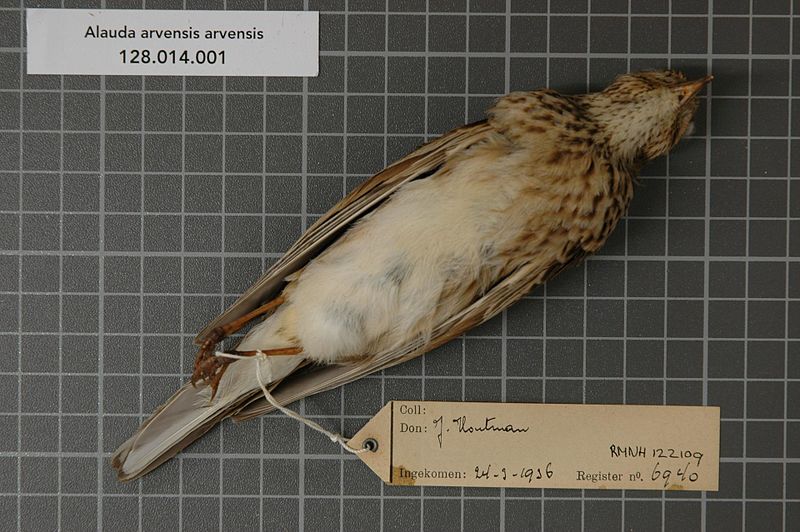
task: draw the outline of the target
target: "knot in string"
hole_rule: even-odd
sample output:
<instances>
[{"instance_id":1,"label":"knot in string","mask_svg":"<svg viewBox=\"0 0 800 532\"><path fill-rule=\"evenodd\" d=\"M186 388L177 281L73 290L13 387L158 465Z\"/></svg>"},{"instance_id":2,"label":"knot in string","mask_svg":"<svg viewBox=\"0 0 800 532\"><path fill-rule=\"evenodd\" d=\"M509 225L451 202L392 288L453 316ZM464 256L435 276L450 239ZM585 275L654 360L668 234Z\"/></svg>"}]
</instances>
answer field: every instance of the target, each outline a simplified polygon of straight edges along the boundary
<instances>
[{"instance_id":1,"label":"knot in string","mask_svg":"<svg viewBox=\"0 0 800 532\"><path fill-rule=\"evenodd\" d=\"M357 449L349 445L349 439L345 438L341 435L327 430L317 423L282 405L274 398L267 388L261 377L261 363L267 361L268 356L260 350L257 350L255 355L251 356L238 355L217 351L214 356L232 359L250 359L255 358L256 362L256 379L266 400L276 409L280 411L284 414L304 424L310 428L325 435L333 442L338 443L345 451L355 454L360 454L369 450L367 448Z\"/></svg>"}]
</instances>

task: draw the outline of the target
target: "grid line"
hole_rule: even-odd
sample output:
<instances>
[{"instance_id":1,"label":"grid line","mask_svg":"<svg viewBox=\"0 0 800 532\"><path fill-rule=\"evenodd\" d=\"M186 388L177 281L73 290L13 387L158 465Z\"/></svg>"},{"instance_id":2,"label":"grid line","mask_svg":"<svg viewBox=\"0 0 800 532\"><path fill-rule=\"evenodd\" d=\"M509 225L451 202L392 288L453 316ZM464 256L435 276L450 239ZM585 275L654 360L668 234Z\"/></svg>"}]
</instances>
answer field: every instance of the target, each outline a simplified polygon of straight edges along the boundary
<instances>
[{"instance_id":1,"label":"grid line","mask_svg":"<svg viewBox=\"0 0 800 532\"><path fill-rule=\"evenodd\" d=\"M747 506L746 502L747 492L747 468L743 466L742 483L742 491L743 495L742 504L742 531L746 532L747 514ZM745 377L749 376L748 349L748 340L749 331L745 329L744 333L745 337L744 357ZM742 424L743 436L743 456L747 456L748 423L746 419ZM751 100L749 97L747 101L748 131L752 126L752 109ZM752 18L748 19L749 28L748 37L750 41L750 46L752 49L753 35L753 31ZM746 255L749 256L750 244L750 234L748 230L745 235L745 243ZM750 305L746 293L744 305L745 318L747 319ZM748 393L747 386L744 386L743 395L743 404L748 405ZM747 155L747 166L748 170L747 175L750 176L750 162L751 154L748 148ZM746 192L746 201L749 215L750 195L749 186ZM749 267L745 272L745 286L749 285ZM748 95L752 94L752 82L748 79ZM749 69L752 72L752 58L747 58ZM750 14L752 15L753 5L752 0L750 0L749 5Z\"/></svg>"}]
</instances>

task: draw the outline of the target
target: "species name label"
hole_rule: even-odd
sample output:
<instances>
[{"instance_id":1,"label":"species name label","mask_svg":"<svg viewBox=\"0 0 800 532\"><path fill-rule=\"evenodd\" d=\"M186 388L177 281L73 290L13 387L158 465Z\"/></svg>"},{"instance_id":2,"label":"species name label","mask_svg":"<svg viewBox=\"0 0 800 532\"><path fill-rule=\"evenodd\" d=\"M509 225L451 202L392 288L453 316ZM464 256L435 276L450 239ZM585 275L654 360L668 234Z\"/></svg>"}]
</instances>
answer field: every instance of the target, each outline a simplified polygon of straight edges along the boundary
<instances>
[{"instance_id":1,"label":"species name label","mask_svg":"<svg viewBox=\"0 0 800 532\"><path fill-rule=\"evenodd\" d=\"M231 76L314 76L318 75L319 41L319 16L317 11L229 11L78 9L27 9L27 73L32 74L154 75Z\"/></svg>"},{"instance_id":2,"label":"species name label","mask_svg":"<svg viewBox=\"0 0 800 532\"><path fill-rule=\"evenodd\" d=\"M533 488L634 489L713 491L718 489L720 413L717 407L436 402L391 401L349 441L351 447L362 448L366 444L374 450L357 455L385 482L396 485Z\"/></svg>"}]
</instances>

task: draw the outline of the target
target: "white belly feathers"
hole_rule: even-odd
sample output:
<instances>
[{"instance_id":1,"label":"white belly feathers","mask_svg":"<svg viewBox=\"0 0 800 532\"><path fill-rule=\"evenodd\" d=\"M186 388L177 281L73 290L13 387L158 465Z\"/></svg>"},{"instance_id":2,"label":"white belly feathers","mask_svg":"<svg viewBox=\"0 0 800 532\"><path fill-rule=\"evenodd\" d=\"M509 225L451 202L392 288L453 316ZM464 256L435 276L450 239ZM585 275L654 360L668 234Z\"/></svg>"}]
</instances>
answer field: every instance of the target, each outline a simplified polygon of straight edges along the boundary
<instances>
[{"instance_id":1,"label":"white belly feathers","mask_svg":"<svg viewBox=\"0 0 800 532\"><path fill-rule=\"evenodd\" d=\"M476 282L487 261L481 244L497 239L498 227L503 227L503 237L511 238L507 220L500 220L497 200L492 203L494 211L488 210L484 187L470 186L475 180L452 173L408 184L385 204L348 232L346 236L313 261L293 280L286 292L286 301L278 312L253 330L239 349L263 348L258 342L271 336L270 344L274 344L276 332L288 345L301 345L307 358L327 363L362 356L405 343L411 338L429 335L433 327L463 304L457 297L443 298L447 286L456 283L468 284ZM499 189L500 195L509 195L507 180Z\"/></svg>"}]
</instances>

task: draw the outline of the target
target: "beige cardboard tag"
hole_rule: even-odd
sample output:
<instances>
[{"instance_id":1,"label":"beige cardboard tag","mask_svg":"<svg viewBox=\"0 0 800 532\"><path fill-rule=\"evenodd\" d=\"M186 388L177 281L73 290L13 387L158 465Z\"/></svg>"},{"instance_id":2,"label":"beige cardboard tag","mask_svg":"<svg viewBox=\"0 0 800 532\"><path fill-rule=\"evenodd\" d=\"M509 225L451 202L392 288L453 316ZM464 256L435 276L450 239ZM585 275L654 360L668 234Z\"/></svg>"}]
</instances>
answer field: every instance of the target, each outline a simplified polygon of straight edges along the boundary
<instances>
[{"instance_id":1,"label":"beige cardboard tag","mask_svg":"<svg viewBox=\"0 0 800 532\"><path fill-rule=\"evenodd\" d=\"M439 486L616 489L700 490L716 491L718 487L719 437L720 420L718 407L595 405L391 401L348 442L357 449L366 445L376 450L357 455L386 483L398 485Z\"/></svg>"}]
</instances>

